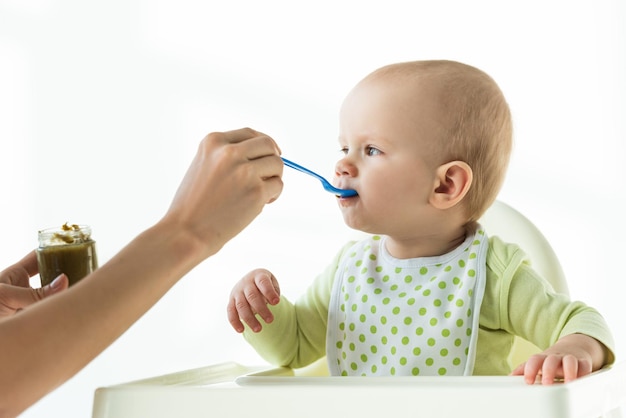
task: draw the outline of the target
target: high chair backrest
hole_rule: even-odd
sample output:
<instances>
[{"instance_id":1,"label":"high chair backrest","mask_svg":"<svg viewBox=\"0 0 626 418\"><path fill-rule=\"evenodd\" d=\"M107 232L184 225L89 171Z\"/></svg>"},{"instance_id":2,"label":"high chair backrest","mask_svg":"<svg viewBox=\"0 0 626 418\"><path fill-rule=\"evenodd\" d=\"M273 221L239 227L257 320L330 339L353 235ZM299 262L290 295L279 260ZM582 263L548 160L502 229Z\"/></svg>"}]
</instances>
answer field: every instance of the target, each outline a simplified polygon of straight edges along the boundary
<instances>
[{"instance_id":1,"label":"high chair backrest","mask_svg":"<svg viewBox=\"0 0 626 418\"><path fill-rule=\"evenodd\" d=\"M531 221L512 207L500 201L496 201L479 221L489 236L499 236L503 241L517 244L529 257L533 268L550 283L557 293L569 294L567 283L559 261L554 251L545 237ZM515 367L528 359L530 355L540 352L539 348L524 339L516 337L509 359L510 366Z\"/></svg>"},{"instance_id":2,"label":"high chair backrest","mask_svg":"<svg viewBox=\"0 0 626 418\"><path fill-rule=\"evenodd\" d=\"M528 255L534 269L546 279L558 293L569 294L567 283L562 268L554 251L544 236L532 222L519 212L510 206L500 201L496 201L487 211L479 221L483 226L489 236L498 236L506 242L518 244Z\"/></svg>"},{"instance_id":3,"label":"high chair backrest","mask_svg":"<svg viewBox=\"0 0 626 418\"><path fill-rule=\"evenodd\" d=\"M530 258L532 267L551 284L555 291L564 294L569 294L567 283L559 261L554 251L545 237L531 221L512 207L500 201L496 201L487 211L479 221L489 236L498 236L505 242L517 244ZM533 354L540 352L539 348L520 337L516 337L509 358L509 363L513 368L525 361ZM295 371L296 375L319 376L325 376L329 374L325 356L311 365Z\"/></svg>"}]
</instances>

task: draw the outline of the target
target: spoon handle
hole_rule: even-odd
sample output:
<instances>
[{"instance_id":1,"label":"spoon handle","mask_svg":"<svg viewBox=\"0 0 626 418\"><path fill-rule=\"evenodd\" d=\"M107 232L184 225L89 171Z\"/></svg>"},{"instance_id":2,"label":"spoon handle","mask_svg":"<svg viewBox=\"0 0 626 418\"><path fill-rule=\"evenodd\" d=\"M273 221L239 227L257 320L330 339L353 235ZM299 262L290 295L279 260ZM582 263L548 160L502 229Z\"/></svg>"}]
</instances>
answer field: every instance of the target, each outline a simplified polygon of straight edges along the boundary
<instances>
[{"instance_id":1,"label":"spoon handle","mask_svg":"<svg viewBox=\"0 0 626 418\"><path fill-rule=\"evenodd\" d=\"M350 189L340 189L335 187L331 184L324 178L316 173L302 166L282 157L281 158L285 165L309 175L314 177L321 181L322 185L325 190L334 194L339 197L346 197L357 196L357 191Z\"/></svg>"},{"instance_id":2,"label":"spoon handle","mask_svg":"<svg viewBox=\"0 0 626 418\"><path fill-rule=\"evenodd\" d=\"M290 167L310 175L315 177L319 179L320 180L325 181L325 179L316 173L302 166L283 157L281 157L282 160L286 166Z\"/></svg>"}]
</instances>

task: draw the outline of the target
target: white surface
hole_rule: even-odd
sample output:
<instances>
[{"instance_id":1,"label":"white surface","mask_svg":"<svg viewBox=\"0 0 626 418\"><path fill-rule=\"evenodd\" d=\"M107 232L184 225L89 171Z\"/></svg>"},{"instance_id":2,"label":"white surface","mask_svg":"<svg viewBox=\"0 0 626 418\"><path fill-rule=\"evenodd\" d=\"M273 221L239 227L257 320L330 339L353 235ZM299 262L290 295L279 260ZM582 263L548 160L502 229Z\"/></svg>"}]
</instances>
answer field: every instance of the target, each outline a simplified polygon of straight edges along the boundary
<instances>
[{"instance_id":1,"label":"white surface","mask_svg":"<svg viewBox=\"0 0 626 418\"><path fill-rule=\"evenodd\" d=\"M574 1L504 1L320 0L312 2L237 0L111 0L106 2L73 0L0 0L0 195L3 238L0 242L1 266L9 265L36 246L36 230L69 222L92 224L102 263L163 214L201 138L210 131L250 126L276 137L286 156L329 177L337 155L337 112L344 95L364 75L382 64L409 59L451 58L476 65L491 74L503 89L514 114L516 145L501 199L520 210L540 228L560 258L572 296L600 309L615 333L619 360L626 355L626 329L623 324L624 292L614 290L623 275L617 261L624 259L626 154L626 3L622 0ZM267 267L277 274L283 293L294 300L354 233L344 226L332 197L310 178L286 171L284 195L215 258L198 266L133 327L85 369L22 415L28 418L84 418L91 413L94 388L235 359L247 365L262 361L226 322L225 302L234 282L254 267Z\"/></svg>"},{"instance_id":2,"label":"white surface","mask_svg":"<svg viewBox=\"0 0 626 418\"><path fill-rule=\"evenodd\" d=\"M95 396L93 418L155 418L176 416L181 418L210 417L244 418L255 417L289 418L300 417L411 417L524 418L575 418L622 417L618 407L626 406L626 364L620 364L570 383L547 386L524 384L522 377L394 377L384 378L287 376L289 369L271 369L260 373L235 363L230 363L99 389Z\"/></svg>"}]
</instances>

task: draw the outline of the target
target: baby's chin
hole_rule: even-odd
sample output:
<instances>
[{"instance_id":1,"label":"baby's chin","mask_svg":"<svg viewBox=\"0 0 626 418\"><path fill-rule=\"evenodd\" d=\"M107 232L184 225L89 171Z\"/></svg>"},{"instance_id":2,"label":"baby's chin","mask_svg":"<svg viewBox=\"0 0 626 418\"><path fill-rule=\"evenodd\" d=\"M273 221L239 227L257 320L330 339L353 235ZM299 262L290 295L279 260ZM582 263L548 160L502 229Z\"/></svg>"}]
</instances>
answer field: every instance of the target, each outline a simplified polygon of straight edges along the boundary
<instances>
[{"instance_id":1,"label":"baby's chin","mask_svg":"<svg viewBox=\"0 0 626 418\"><path fill-rule=\"evenodd\" d=\"M362 224L352 217L353 216L348 215L344 212L342 213L344 222L348 227L352 229L357 230L364 232Z\"/></svg>"},{"instance_id":2,"label":"baby's chin","mask_svg":"<svg viewBox=\"0 0 626 418\"><path fill-rule=\"evenodd\" d=\"M344 222L349 228L365 233L375 235L383 235L382 228L362 221L363 220L356 219L345 214L344 213L343 219L344 217Z\"/></svg>"}]
</instances>

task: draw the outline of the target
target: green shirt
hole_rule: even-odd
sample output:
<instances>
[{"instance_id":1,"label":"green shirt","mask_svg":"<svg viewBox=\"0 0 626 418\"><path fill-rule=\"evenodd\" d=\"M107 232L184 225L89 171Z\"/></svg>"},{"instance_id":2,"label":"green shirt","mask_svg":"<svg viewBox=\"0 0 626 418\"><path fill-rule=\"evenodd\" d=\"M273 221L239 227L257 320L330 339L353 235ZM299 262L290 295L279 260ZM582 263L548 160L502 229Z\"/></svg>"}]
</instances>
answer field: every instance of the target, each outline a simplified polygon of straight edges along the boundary
<instances>
[{"instance_id":1,"label":"green shirt","mask_svg":"<svg viewBox=\"0 0 626 418\"><path fill-rule=\"evenodd\" d=\"M508 375L516 365L509 364L509 356L516 335L527 340L543 350L551 346L561 337L575 333L586 334L603 343L609 350L609 363L614 362L614 345L612 336L605 321L598 311L578 301L572 301L565 295L554 292L550 284L533 270L526 255L517 245L505 243L497 237L490 237L486 261L487 267L486 285L480 312L474 375ZM293 304L283 296L277 305L270 307L276 319L270 324L264 324L261 333L253 333L247 328L244 335L247 340L265 360L274 365L295 368L307 366L325 355L328 312L332 286L341 259L354 242L350 242L342 248L332 261L299 299Z\"/></svg>"}]
</instances>

